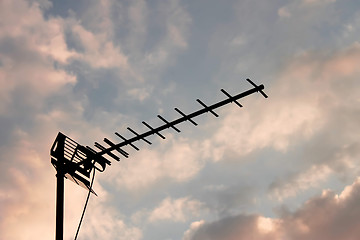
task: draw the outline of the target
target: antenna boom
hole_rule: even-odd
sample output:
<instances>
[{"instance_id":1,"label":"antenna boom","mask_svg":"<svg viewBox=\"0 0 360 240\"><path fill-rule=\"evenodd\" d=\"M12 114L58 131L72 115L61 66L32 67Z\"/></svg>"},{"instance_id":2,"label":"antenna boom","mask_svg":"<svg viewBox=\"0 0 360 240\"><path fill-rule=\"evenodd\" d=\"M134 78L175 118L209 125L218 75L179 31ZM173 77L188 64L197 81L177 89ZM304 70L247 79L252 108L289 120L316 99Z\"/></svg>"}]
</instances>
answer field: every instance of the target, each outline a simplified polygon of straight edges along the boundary
<instances>
[{"instance_id":1,"label":"antenna boom","mask_svg":"<svg viewBox=\"0 0 360 240\"><path fill-rule=\"evenodd\" d=\"M247 80L255 87L239 94L232 96L225 94L228 98L212 105L203 108L199 110L179 118L170 122L167 121L160 116L158 117L162 119L167 123L156 128L153 128L150 130L141 134L139 134L132 138L125 140L123 137L123 142L113 145L108 148L101 151L96 154L98 155L102 155L111 153L111 151L115 150L127 145L132 145L133 142L146 139L144 138L154 134L160 135L159 132L164 130L168 128L178 129L174 127L174 126L182 122L189 120L189 121L193 118L207 112L213 112L212 110L216 109L229 103L233 102L237 103L236 99L237 100L252 94L256 92L263 94L264 85L256 85L251 82L247 79Z\"/></svg>"}]
</instances>

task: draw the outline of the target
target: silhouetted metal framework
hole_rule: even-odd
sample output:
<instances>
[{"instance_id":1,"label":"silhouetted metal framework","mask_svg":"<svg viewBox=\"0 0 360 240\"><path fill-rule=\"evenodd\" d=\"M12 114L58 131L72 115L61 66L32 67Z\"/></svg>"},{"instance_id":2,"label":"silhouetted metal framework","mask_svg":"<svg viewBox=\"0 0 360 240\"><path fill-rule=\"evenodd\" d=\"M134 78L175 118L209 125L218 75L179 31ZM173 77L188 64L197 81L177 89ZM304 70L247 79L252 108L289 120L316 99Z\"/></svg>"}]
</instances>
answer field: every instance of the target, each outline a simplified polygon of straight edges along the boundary
<instances>
[{"instance_id":1,"label":"silhouetted metal framework","mask_svg":"<svg viewBox=\"0 0 360 240\"><path fill-rule=\"evenodd\" d=\"M63 240L63 217L64 195L64 177L87 189L96 195L90 184L90 173L94 168L102 173L105 169L112 162L103 156L110 157L116 161L120 161L120 156L128 158L130 154L121 148L129 145L137 151L140 149L134 143L141 140L149 144L153 144L145 138L155 134L164 140L166 138L159 132L171 128L177 132L181 131L175 126L183 122L188 121L197 127L197 123L192 119L202 114L209 112L218 118L218 114L214 110L229 103L234 102L238 107L243 107L237 100L252 94L258 92L266 98L268 97L263 91L265 85L257 85L249 79L246 80L254 87L246 91L233 96L221 88L221 90L227 98L209 106L204 103L199 99L196 100L203 108L187 115L177 108L174 110L179 113L181 117L170 122L158 114L158 118L165 123L161 126L154 128L144 121L142 122L149 130L140 134L129 127L127 129L135 136L127 139L115 131L115 135L123 141L115 143L105 137L103 140L107 145L106 147L97 142L93 145L99 150L97 151L88 146L82 146L72 139L59 132L50 150L51 161L57 172L57 192L56 215L56 240Z\"/></svg>"}]
</instances>

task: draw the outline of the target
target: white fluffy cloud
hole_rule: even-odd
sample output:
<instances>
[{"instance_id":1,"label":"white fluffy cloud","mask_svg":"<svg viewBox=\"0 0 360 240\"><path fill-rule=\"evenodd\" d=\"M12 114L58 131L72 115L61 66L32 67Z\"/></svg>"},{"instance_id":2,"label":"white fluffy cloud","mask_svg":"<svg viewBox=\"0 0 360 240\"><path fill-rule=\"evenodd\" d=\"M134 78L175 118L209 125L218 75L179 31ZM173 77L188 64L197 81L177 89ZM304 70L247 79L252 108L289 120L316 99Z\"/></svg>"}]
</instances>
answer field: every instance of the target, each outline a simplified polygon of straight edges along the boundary
<instances>
[{"instance_id":1,"label":"white fluffy cloud","mask_svg":"<svg viewBox=\"0 0 360 240\"><path fill-rule=\"evenodd\" d=\"M194 236L194 235L200 227L204 225L205 223L205 221L203 220L199 220L201 221L196 221L191 223L190 228L184 233L183 240L191 240Z\"/></svg>"},{"instance_id":2,"label":"white fluffy cloud","mask_svg":"<svg viewBox=\"0 0 360 240\"><path fill-rule=\"evenodd\" d=\"M2 24L0 26L0 43L2 46L0 57L0 83L1 87L0 92L0 112L4 114L8 110L9 105L18 97L22 98L32 106L36 106L46 97L59 91L68 84L74 85L76 82L76 77L60 68L55 67L55 63L64 64L72 57L76 56L76 53L68 49L66 43L63 29L64 23L61 18L54 18L44 19L42 12L38 4L34 3L30 5L28 2L19 0L17 1L9 1L5 0L0 2L0 11Z\"/></svg>"}]
</instances>

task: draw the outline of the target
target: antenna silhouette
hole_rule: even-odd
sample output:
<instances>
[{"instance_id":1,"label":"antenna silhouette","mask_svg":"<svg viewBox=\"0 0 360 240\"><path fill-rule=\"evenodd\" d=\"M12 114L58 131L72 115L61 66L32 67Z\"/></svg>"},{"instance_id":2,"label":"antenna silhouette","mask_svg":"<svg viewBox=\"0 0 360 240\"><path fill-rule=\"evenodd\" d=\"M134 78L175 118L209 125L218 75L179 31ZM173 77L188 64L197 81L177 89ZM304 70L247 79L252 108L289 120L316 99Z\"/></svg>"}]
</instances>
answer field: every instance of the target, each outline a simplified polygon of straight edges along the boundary
<instances>
[{"instance_id":1,"label":"antenna silhouette","mask_svg":"<svg viewBox=\"0 0 360 240\"><path fill-rule=\"evenodd\" d=\"M188 121L195 126L199 125L192 119L205 113L210 113L216 117L220 117L214 110L230 103L235 103L238 107L243 107L238 100L254 93L259 92L263 97L268 98L264 91L264 85L257 85L249 79L245 79L252 85L251 89L233 96L223 89L220 90L227 98L211 105L207 105L199 99L195 99L203 108L189 114L186 114L177 108L173 108L179 113L180 117L172 121L168 121L160 115L156 115L164 124L154 128L143 120L142 122L149 130L140 134L129 127L126 128L135 136L127 139L117 132L114 133L122 141L115 143L104 137L103 142L108 146L105 146L95 141L94 146L98 151L88 146L83 146L72 139L59 132L50 150L51 161L57 172L57 188L56 211L56 240L63 240L63 219L64 197L64 177L87 189L91 193L96 194L92 187L93 178L90 184L90 173L96 170L103 172L107 165L111 165L111 161L107 157L119 162L121 157L129 158L129 153L122 148L129 145L137 151L141 150L134 143L138 141L143 141L150 145L153 144L145 138L155 134L164 140L165 138L160 132L171 128L178 133L182 132L175 126L183 122Z\"/></svg>"}]
</instances>

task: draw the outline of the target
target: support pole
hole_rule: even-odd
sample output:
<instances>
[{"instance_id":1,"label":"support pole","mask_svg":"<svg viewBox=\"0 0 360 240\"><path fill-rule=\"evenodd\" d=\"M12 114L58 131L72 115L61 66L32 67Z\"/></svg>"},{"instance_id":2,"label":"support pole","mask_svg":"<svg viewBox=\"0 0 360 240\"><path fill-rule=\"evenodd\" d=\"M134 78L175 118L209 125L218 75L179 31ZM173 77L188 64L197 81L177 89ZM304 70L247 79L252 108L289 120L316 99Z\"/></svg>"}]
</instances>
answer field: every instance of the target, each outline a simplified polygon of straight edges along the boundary
<instances>
[{"instance_id":1,"label":"support pole","mask_svg":"<svg viewBox=\"0 0 360 240\"><path fill-rule=\"evenodd\" d=\"M65 163L65 158L64 154L65 148L65 142L66 136L61 133L59 133L51 149L51 155L56 158L56 169L57 173L56 175L57 181L56 192L56 227L55 240L63 240L64 213L64 185L65 171L64 167Z\"/></svg>"},{"instance_id":2,"label":"support pole","mask_svg":"<svg viewBox=\"0 0 360 240\"><path fill-rule=\"evenodd\" d=\"M57 185L56 190L57 188L56 197L56 240L63 240L63 235L64 215L64 175L62 170L58 169L57 176L56 174L57 180Z\"/></svg>"}]
</instances>

